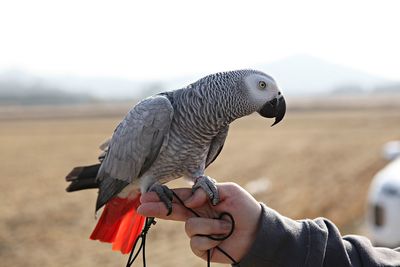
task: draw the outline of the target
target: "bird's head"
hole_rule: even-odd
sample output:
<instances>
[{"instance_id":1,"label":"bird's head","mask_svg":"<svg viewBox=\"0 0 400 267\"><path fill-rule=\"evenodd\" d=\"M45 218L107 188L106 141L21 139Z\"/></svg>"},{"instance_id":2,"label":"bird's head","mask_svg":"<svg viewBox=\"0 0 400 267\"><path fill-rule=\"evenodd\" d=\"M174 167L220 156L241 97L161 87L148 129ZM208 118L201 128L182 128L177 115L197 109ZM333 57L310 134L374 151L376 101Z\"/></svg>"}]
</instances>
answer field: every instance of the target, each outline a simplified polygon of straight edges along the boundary
<instances>
[{"instance_id":1,"label":"bird's head","mask_svg":"<svg viewBox=\"0 0 400 267\"><path fill-rule=\"evenodd\" d=\"M256 111L262 116L268 118L275 118L275 122L270 126L272 126L280 122L283 118L285 114L286 110L286 105L285 100L277 86L273 78L261 72L251 72L243 77L243 88L246 92L247 98L251 105L255 107Z\"/></svg>"}]
</instances>

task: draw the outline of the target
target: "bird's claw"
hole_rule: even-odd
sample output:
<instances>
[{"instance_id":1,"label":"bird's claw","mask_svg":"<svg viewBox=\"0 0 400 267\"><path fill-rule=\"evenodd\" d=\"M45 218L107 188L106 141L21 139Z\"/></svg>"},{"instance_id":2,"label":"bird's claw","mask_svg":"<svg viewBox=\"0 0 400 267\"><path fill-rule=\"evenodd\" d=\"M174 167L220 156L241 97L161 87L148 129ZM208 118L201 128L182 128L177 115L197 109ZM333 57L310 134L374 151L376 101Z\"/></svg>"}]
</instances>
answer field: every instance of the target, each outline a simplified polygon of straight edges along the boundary
<instances>
[{"instance_id":1,"label":"bird's claw","mask_svg":"<svg viewBox=\"0 0 400 267\"><path fill-rule=\"evenodd\" d=\"M173 192L166 186L161 184L155 183L150 187L149 191L154 192L157 194L160 199L160 201L164 203L168 211L167 214L168 217L172 212L172 208Z\"/></svg>"},{"instance_id":2,"label":"bird's claw","mask_svg":"<svg viewBox=\"0 0 400 267\"><path fill-rule=\"evenodd\" d=\"M193 192L197 190L198 188L202 188L206 193L214 206L218 204L220 200L217 186L216 185L216 181L213 179L207 176L202 176L197 178L194 185L192 189Z\"/></svg>"}]
</instances>

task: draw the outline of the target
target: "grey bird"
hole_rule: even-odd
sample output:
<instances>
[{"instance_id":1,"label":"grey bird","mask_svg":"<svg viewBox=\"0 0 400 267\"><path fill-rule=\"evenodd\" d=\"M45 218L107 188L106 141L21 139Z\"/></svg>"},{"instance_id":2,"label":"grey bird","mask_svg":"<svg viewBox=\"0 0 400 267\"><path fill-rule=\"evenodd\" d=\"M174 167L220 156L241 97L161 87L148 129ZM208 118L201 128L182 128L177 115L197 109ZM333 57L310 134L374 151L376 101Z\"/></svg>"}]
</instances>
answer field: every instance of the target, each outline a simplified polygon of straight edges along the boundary
<instances>
[{"instance_id":1,"label":"grey bird","mask_svg":"<svg viewBox=\"0 0 400 267\"><path fill-rule=\"evenodd\" d=\"M174 179L184 177L194 182L193 190L200 188L206 192L212 204L216 205L219 201L218 191L214 180L205 175L205 170L217 157L221 151L228 133L230 123L241 117L257 112L262 116L268 118L275 118L273 125L277 124L283 119L286 109L285 100L272 77L262 72L254 70L240 70L218 73L206 76L182 89L160 93L145 99L141 101L132 108L115 130L110 141L103 145L104 153L99 157L100 164L73 169L66 179L71 182L66 191L72 191L89 188L100 188L96 205L96 211L115 198L136 200L136 208L139 202L137 200L141 192L155 191L170 213L172 209L172 193L164 184ZM103 237L104 233L92 235L93 239L109 242Z\"/></svg>"}]
</instances>

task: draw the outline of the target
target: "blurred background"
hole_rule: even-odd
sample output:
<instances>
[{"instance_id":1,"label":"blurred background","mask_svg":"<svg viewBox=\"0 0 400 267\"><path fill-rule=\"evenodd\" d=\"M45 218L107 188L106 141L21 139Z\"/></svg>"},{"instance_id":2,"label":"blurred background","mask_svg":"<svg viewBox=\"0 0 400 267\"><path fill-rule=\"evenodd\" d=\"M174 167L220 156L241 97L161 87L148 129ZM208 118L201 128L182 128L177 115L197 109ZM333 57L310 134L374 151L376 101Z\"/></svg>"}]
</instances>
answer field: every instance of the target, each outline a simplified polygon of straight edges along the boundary
<instances>
[{"instance_id":1,"label":"blurred background","mask_svg":"<svg viewBox=\"0 0 400 267\"><path fill-rule=\"evenodd\" d=\"M95 224L94 207L97 194L94 190L66 194L64 176L75 166L96 163L99 145L109 136L127 111L140 99L161 91L180 88L210 73L243 68L259 69L273 76L285 95L288 111L284 120L272 129L265 120L254 115L233 123L225 147L217 160L206 173L219 181L233 181L243 186L258 199L286 216L296 219L325 217L337 224L343 234L360 234L369 236L376 244L388 246L400 245L400 234L387 225L399 225L400 221L391 211L400 209L400 164L396 163L396 145L391 146L394 156L383 158L382 149L386 142L400 140L400 37L398 33L400 3L396 1L203 1L194 3L190 1L19 1L0 1L0 199L0 262L6 266L124 266L127 257L112 251L109 245L87 239ZM148 266L206 266L192 254L181 223L159 221L149 234L147 252ZM188 186L184 181L175 181L169 187ZM382 178L370 185L378 171ZM390 165L390 171L381 172Z\"/></svg>"}]
</instances>

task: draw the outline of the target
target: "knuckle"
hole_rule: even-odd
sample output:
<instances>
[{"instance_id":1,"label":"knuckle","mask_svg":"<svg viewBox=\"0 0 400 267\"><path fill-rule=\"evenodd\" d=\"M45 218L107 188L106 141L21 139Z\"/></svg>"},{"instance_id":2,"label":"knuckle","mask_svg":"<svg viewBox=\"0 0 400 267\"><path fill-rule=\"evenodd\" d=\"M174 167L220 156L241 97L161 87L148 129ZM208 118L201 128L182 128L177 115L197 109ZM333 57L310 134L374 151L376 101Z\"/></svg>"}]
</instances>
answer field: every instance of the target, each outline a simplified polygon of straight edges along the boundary
<instances>
[{"instance_id":1,"label":"knuckle","mask_svg":"<svg viewBox=\"0 0 400 267\"><path fill-rule=\"evenodd\" d=\"M236 183L230 182L228 182L223 184L224 190L225 190L231 194L233 194L239 191L240 191L240 186Z\"/></svg>"},{"instance_id":2,"label":"knuckle","mask_svg":"<svg viewBox=\"0 0 400 267\"><path fill-rule=\"evenodd\" d=\"M197 254L200 254L200 245L199 247L200 242L199 237L194 236L194 237L190 239L190 247L193 252L198 256L200 256Z\"/></svg>"},{"instance_id":3,"label":"knuckle","mask_svg":"<svg viewBox=\"0 0 400 267\"><path fill-rule=\"evenodd\" d=\"M231 182L229 183L230 189L232 192L237 192L241 190L241 187L236 183Z\"/></svg>"},{"instance_id":4,"label":"knuckle","mask_svg":"<svg viewBox=\"0 0 400 267\"><path fill-rule=\"evenodd\" d=\"M206 237L194 236L193 238L192 236L190 243L192 250L202 251L207 250L208 245L208 241Z\"/></svg>"},{"instance_id":5,"label":"knuckle","mask_svg":"<svg viewBox=\"0 0 400 267\"><path fill-rule=\"evenodd\" d=\"M191 249L197 256L202 257L207 254L207 250L211 249L218 245L221 242L215 241L203 236L195 236L190 239L190 245Z\"/></svg>"},{"instance_id":6,"label":"knuckle","mask_svg":"<svg viewBox=\"0 0 400 267\"><path fill-rule=\"evenodd\" d=\"M219 188L224 191L224 195L228 196L232 196L238 194L239 194L242 189L241 188L238 184L231 182L227 182L220 185Z\"/></svg>"},{"instance_id":7,"label":"knuckle","mask_svg":"<svg viewBox=\"0 0 400 267\"><path fill-rule=\"evenodd\" d=\"M193 219L194 218L190 218L186 221L185 226L185 231L188 236L188 237L192 237L194 235L193 230L195 222Z\"/></svg>"},{"instance_id":8,"label":"knuckle","mask_svg":"<svg viewBox=\"0 0 400 267\"><path fill-rule=\"evenodd\" d=\"M202 251L191 245L191 249L193 253L194 254L199 257L202 258L203 258L206 253L206 251Z\"/></svg>"}]
</instances>

